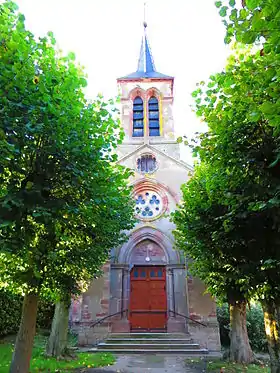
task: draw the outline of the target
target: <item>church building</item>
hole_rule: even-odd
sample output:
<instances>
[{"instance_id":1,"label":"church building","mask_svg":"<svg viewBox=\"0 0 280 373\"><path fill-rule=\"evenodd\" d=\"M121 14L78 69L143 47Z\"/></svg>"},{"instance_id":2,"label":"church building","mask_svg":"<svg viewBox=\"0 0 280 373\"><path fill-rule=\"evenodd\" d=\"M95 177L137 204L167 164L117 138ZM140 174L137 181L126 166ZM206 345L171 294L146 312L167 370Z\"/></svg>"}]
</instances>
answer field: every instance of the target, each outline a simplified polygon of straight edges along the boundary
<instances>
[{"instance_id":1,"label":"church building","mask_svg":"<svg viewBox=\"0 0 280 373\"><path fill-rule=\"evenodd\" d=\"M79 334L79 344L89 345L106 338L113 333L178 333L187 334L204 348L214 351L220 351L220 341L215 302L205 291L205 285L198 279L193 277L187 271L187 260L185 254L175 249L174 238L172 232L176 226L170 221L170 215L180 203L181 195L180 187L191 177L192 167L181 160L179 146L175 139L172 109L173 107L174 77L157 72L147 37L147 24L144 22L144 30L137 70L130 74L117 79L121 97L121 121L125 134L125 139L118 149L119 163L133 170L135 175L130 180L133 187L133 197L135 201L135 214L138 220L133 230L127 233L128 239L124 245L113 249L110 261L104 267L103 277L94 280L87 292L72 303L70 324Z\"/></svg>"}]
</instances>

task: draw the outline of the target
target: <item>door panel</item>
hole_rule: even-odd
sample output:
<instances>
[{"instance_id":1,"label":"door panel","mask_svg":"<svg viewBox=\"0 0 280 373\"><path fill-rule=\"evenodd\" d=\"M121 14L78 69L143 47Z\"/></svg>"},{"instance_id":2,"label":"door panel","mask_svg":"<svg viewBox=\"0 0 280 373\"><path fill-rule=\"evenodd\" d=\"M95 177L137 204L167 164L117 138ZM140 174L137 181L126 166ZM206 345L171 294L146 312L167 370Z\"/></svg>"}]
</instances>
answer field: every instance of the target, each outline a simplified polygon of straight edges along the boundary
<instances>
[{"instance_id":1,"label":"door panel","mask_svg":"<svg viewBox=\"0 0 280 373\"><path fill-rule=\"evenodd\" d=\"M149 309L149 299L146 295L149 291L148 283L143 281L139 282L133 282L131 285L131 292L134 296L131 297L130 304L130 308L133 310L142 310Z\"/></svg>"},{"instance_id":2,"label":"door panel","mask_svg":"<svg viewBox=\"0 0 280 373\"><path fill-rule=\"evenodd\" d=\"M163 330L163 332L166 328L166 312L162 313L151 313L149 317L149 322L150 330Z\"/></svg>"},{"instance_id":3,"label":"door panel","mask_svg":"<svg viewBox=\"0 0 280 373\"><path fill-rule=\"evenodd\" d=\"M166 284L166 272L165 267L161 266L157 267L149 266L144 267L136 266L131 272L130 297L130 310L129 315L131 330L136 331L153 331L151 330L160 331L166 331L167 313Z\"/></svg>"},{"instance_id":4,"label":"door panel","mask_svg":"<svg viewBox=\"0 0 280 373\"><path fill-rule=\"evenodd\" d=\"M130 319L131 326L131 330L136 331L144 331L149 330L149 318L147 318L147 314L145 313L132 312Z\"/></svg>"}]
</instances>

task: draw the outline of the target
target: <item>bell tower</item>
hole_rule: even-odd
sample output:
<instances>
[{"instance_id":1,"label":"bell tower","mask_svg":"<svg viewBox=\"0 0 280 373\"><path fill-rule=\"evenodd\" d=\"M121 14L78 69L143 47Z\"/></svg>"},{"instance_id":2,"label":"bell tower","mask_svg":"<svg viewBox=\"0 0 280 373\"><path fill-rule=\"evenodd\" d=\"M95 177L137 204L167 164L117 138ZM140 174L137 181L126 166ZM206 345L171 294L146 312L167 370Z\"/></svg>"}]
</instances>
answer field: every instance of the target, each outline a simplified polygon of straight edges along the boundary
<instances>
[{"instance_id":1,"label":"bell tower","mask_svg":"<svg viewBox=\"0 0 280 373\"><path fill-rule=\"evenodd\" d=\"M160 73L156 69L148 39L147 32L147 23L143 22L143 34L138 62L137 71L117 79L117 82L120 89L121 99L121 120L125 133L125 139L119 150L120 155L124 155L143 144L148 144L178 159L179 159L179 147L175 140L174 131L173 112L173 91L174 77Z\"/></svg>"},{"instance_id":2,"label":"bell tower","mask_svg":"<svg viewBox=\"0 0 280 373\"><path fill-rule=\"evenodd\" d=\"M143 34L137 68L135 72L117 79L121 94L121 119L125 134L124 142L118 146L117 151L119 156L118 163L134 171L130 178L130 183L133 187L131 194L134 204L136 223L132 230L127 233L127 241L119 247L112 248L110 260L103 268L104 273L102 278L94 280L88 291L72 304L71 319L79 329L79 340L81 344L91 344L102 336L111 333L151 332L172 333L188 333L202 346L214 351L220 351L219 327L217 322L215 301L205 291L205 285L187 272L185 255L175 248L175 242L173 234L175 227L170 215L175 211L182 198L181 185L187 182L191 176L192 167L180 160L179 145L175 140L172 110L173 106L173 91L174 77L157 72L147 37L147 25L144 21Z\"/></svg>"}]
</instances>

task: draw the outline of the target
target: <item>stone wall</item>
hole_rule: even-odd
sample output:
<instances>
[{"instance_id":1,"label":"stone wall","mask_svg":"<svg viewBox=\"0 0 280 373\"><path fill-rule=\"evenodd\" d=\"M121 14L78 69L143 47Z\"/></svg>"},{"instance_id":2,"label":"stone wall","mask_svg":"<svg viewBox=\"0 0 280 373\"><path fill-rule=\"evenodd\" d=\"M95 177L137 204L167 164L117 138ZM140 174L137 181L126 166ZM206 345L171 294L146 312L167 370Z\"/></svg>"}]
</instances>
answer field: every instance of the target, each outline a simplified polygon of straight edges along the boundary
<instances>
[{"instance_id":1,"label":"stone wall","mask_svg":"<svg viewBox=\"0 0 280 373\"><path fill-rule=\"evenodd\" d=\"M211 352L219 352L221 351L221 347L219 329L219 325L216 319L212 321L204 322L205 326L200 325L192 322L190 322L188 326L188 330L194 342L199 343L202 348L206 348Z\"/></svg>"},{"instance_id":2,"label":"stone wall","mask_svg":"<svg viewBox=\"0 0 280 373\"><path fill-rule=\"evenodd\" d=\"M125 157L124 159L120 161L120 164L130 168L134 170L134 174L129 181L134 185L138 182L147 180L156 183L161 184L170 194L170 201L175 203L174 209L176 208L176 204L180 201L181 195L181 185L189 180L191 176L192 169L186 165L179 161L173 160L172 151L178 151L178 144L166 144L165 146L167 155L171 153L172 158L166 157L165 154L157 153L156 149L149 146L144 146L139 149L136 148L130 155L126 157L127 153L131 150L131 145L123 145L119 147L119 154L120 158ZM152 174L146 174L144 175L138 172L136 168L137 160L143 153L150 153L154 155L158 164L157 170Z\"/></svg>"},{"instance_id":3,"label":"stone wall","mask_svg":"<svg viewBox=\"0 0 280 373\"><path fill-rule=\"evenodd\" d=\"M119 84L121 92L121 120L125 135L125 142L130 141L133 143L138 140L132 137L132 129L133 123L132 116L133 100L136 96L140 96L143 99L145 110L143 111L148 112L148 105L147 105L149 97L156 96L159 101L160 111L161 137L156 136L155 139L174 139L173 105L173 79L158 81L146 79L137 82L133 81L119 81ZM146 119L145 122L146 126L144 133L148 134L148 125ZM154 137L150 137L151 140Z\"/></svg>"},{"instance_id":4,"label":"stone wall","mask_svg":"<svg viewBox=\"0 0 280 373\"><path fill-rule=\"evenodd\" d=\"M175 141L169 141L169 142L153 140L154 141L150 141L150 144L155 148L177 160L180 160L180 148L179 144Z\"/></svg>"},{"instance_id":5,"label":"stone wall","mask_svg":"<svg viewBox=\"0 0 280 373\"><path fill-rule=\"evenodd\" d=\"M78 341L79 345L86 345L91 344L98 340L102 339L102 336L106 336L109 331L109 325L106 321L92 328L92 324L99 319L101 319L109 314L110 284L110 263L108 262L103 267L103 276L97 279L93 280L87 291L77 300L72 303L72 310L71 319L72 329L78 333ZM78 310L78 305L80 306L80 310Z\"/></svg>"},{"instance_id":6,"label":"stone wall","mask_svg":"<svg viewBox=\"0 0 280 373\"><path fill-rule=\"evenodd\" d=\"M205 293L206 287L200 279L190 276L187 279L188 294L189 312L189 317L207 326L204 326L194 322L189 322L189 331L193 339L198 342L201 346L213 351L220 351L221 349L219 330L219 327L216 314L216 305L215 300L211 297L209 293Z\"/></svg>"}]
</instances>

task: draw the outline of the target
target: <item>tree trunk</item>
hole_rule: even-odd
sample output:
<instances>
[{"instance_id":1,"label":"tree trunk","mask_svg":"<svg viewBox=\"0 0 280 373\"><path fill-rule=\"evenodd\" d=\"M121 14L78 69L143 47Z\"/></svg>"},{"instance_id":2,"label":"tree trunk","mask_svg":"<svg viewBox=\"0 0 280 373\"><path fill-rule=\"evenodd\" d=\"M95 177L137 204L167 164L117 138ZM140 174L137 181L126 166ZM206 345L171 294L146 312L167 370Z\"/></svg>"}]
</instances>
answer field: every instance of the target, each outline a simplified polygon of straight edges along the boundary
<instances>
[{"instance_id":1,"label":"tree trunk","mask_svg":"<svg viewBox=\"0 0 280 373\"><path fill-rule=\"evenodd\" d=\"M36 321L37 317L38 301L39 297L38 294L26 294L24 298L20 327L18 332L14 351L10 368L10 373L28 373L32 354L33 343L36 330Z\"/></svg>"},{"instance_id":2,"label":"tree trunk","mask_svg":"<svg viewBox=\"0 0 280 373\"><path fill-rule=\"evenodd\" d=\"M279 328L279 308L273 302L263 301L262 304L264 315L264 320L266 336L268 344L268 348L270 359L271 373L280 373L280 351Z\"/></svg>"},{"instance_id":3,"label":"tree trunk","mask_svg":"<svg viewBox=\"0 0 280 373\"><path fill-rule=\"evenodd\" d=\"M254 359L252 350L249 341L246 322L246 301L240 301L230 304L230 323L231 327L230 338L230 360L235 362L242 363L251 363Z\"/></svg>"},{"instance_id":4,"label":"tree trunk","mask_svg":"<svg viewBox=\"0 0 280 373\"><path fill-rule=\"evenodd\" d=\"M61 301L56 303L55 307L55 311L52 323L51 333L48 341L46 349L46 355L51 356L59 357L64 355L67 351L67 344L68 328L69 310L69 306L68 302Z\"/></svg>"}]
</instances>

